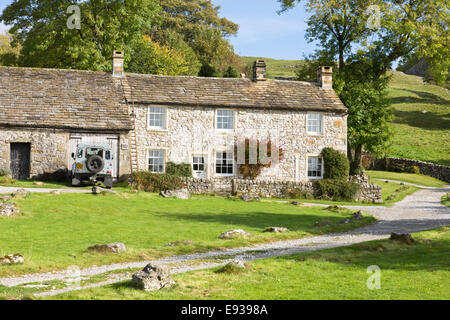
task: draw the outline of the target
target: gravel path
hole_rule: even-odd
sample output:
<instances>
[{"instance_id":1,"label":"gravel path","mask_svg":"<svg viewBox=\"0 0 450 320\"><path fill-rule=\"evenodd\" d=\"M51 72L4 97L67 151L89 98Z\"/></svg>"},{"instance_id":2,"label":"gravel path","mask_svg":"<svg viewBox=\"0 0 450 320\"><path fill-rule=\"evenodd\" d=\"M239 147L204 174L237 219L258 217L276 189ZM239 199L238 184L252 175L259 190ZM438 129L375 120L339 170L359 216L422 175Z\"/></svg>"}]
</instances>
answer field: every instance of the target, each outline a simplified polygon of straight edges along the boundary
<instances>
[{"instance_id":1,"label":"gravel path","mask_svg":"<svg viewBox=\"0 0 450 320\"><path fill-rule=\"evenodd\" d=\"M30 188L12 187L8 187L0 186L0 194L10 194L14 193L18 190L20 189L24 189L31 193L48 193L52 191L58 191L62 193L90 193L93 191L85 189L67 188L52 189L50 188Z\"/></svg>"},{"instance_id":2,"label":"gravel path","mask_svg":"<svg viewBox=\"0 0 450 320\"><path fill-rule=\"evenodd\" d=\"M116 270L124 270L132 268L142 268L150 262L160 264L178 264L178 268L172 269L171 273L179 273L208 268L224 264L235 258L247 261L265 258L345 246L368 241L388 238L392 232L401 233L409 233L432 229L437 227L450 225L450 208L442 205L439 200L450 190L450 186L443 188L426 188L406 197L402 201L395 203L392 207L370 206L344 206L354 210L363 210L375 216L379 221L373 225L347 232L294 240L280 241L270 243L231 249L224 251L218 251L169 257L157 260L115 264L100 266L95 266L81 270L80 276L84 278ZM54 280L63 280L73 275L66 271L57 271L57 272L34 274L5 278L0 278L0 285L13 286L30 283ZM37 296L44 296L53 295L69 291L104 285L129 279L129 274L117 275L106 281L86 286L82 288L66 288L37 294ZM219 263L199 263L192 266L188 263L200 259L211 259L230 256L230 259L224 260Z\"/></svg>"}]
</instances>

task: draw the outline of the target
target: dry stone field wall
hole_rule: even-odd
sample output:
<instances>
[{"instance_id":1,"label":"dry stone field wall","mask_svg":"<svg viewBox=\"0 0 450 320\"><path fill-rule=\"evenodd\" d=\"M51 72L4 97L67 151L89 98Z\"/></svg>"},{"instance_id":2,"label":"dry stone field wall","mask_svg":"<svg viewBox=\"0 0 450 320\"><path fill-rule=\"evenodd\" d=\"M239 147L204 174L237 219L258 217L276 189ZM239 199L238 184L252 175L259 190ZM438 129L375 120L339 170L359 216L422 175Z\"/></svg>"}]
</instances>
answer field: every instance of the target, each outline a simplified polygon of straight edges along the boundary
<instances>
[{"instance_id":1,"label":"dry stone field wall","mask_svg":"<svg viewBox=\"0 0 450 320\"><path fill-rule=\"evenodd\" d=\"M297 188L310 193L314 195L314 184L310 182L277 181L269 180L224 179L206 179L184 178L183 181L188 191L194 194L210 194L216 192L226 192L234 194L246 194L267 197L273 197L280 198L284 197L283 191L287 188ZM370 183L367 176L350 177L350 181L360 184L361 188L356 196L355 201L378 203L382 203L382 193L381 187Z\"/></svg>"}]
</instances>

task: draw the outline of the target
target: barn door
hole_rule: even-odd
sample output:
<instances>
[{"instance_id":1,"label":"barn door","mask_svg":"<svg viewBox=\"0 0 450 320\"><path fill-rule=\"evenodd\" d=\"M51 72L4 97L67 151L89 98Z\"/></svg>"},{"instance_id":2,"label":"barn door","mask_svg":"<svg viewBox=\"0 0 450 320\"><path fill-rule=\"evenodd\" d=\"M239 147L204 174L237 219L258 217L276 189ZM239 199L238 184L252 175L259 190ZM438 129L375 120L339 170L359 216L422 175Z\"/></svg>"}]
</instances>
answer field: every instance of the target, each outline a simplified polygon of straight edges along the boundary
<instances>
[{"instance_id":1,"label":"barn door","mask_svg":"<svg viewBox=\"0 0 450 320\"><path fill-rule=\"evenodd\" d=\"M10 148L10 168L13 178L19 180L24 180L29 178L30 172L30 143L11 143Z\"/></svg>"},{"instance_id":2,"label":"barn door","mask_svg":"<svg viewBox=\"0 0 450 320\"><path fill-rule=\"evenodd\" d=\"M119 168L119 135L109 134L101 134L79 133L70 133L70 153L75 153L78 145L107 145L111 148L113 160L113 164L112 177L117 179ZM69 168L72 168L74 161L73 159L70 159L69 164Z\"/></svg>"}]
</instances>

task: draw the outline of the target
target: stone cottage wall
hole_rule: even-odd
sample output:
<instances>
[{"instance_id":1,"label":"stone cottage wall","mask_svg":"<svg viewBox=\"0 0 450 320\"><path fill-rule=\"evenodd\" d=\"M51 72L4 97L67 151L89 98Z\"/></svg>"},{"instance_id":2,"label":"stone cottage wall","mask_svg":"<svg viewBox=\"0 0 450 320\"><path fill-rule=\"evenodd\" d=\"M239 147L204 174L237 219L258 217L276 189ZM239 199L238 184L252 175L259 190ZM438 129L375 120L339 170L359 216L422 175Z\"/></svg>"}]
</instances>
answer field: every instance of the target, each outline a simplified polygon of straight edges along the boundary
<instances>
[{"instance_id":1,"label":"stone cottage wall","mask_svg":"<svg viewBox=\"0 0 450 320\"><path fill-rule=\"evenodd\" d=\"M192 154L204 154L207 159L207 174L206 179L224 179L215 174L215 155L217 151L233 150L236 138L257 138L261 140L268 138L284 151L284 156L280 163L269 168L264 168L258 180L298 181L307 181L307 156L318 156L324 147L332 147L345 153L347 145L346 137L347 131L347 120L345 115L334 113L323 113L324 129L323 134L318 136L306 134L306 112L275 110L235 109L235 130L231 132L220 131L215 129L216 108L210 108L174 106L162 106L167 108L167 130L152 130L147 127L148 106L135 106L136 120L136 132L138 151L138 169L143 170L148 170L148 149L155 149L166 150L166 161L172 161L178 163L192 163ZM236 165L234 178L240 178Z\"/></svg>"},{"instance_id":2,"label":"stone cottage wall","mask_svg":"<svg viewBox=\"0 0 450 320\"><path fill-rule=\"evenodd\" d=\"M68 141L69 137L68 133L60 130L35 129L16 128L18 129L0 129L0 168L10 169L10 143L31 143L30 172L30 176L35 177L45 173L54 172L61 169L65 170L70 156L68 152Z\"/></svg>"}]
</instances>

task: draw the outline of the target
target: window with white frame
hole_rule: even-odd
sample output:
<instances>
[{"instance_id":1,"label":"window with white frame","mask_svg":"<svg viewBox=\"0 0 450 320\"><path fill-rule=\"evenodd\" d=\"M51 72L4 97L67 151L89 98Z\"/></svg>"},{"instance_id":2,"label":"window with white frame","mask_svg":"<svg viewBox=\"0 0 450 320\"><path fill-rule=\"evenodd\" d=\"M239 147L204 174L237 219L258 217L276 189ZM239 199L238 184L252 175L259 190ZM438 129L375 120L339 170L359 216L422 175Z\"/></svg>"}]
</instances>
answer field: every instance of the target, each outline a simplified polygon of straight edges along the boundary
<instances>
[{"instance_id":1,"label":"window with white frame","mask_svg":"<svg viewBox=\"0 0 450 320\"><path fill-rule=\"evenodd\" d=\"M322 118L322 114L318 113L308 113L307 116L307 132L310 134L322 134L322 122L323 124Z\"/></svg>"},{"instance_id":2,"label":"window with white frame","mask_svg":"<svg viewBox=\"0 0 450 320\"><path fill-rule=\"evenodd\" d=\"M153 172L154 173L164 173L165 154L165 150L149 150L148 157L148 165L149 171Z\"/></svg>"},{"instance_id":3,"label":"window with white frame","mask_svg":"<svg viewBox=\"0 0 450 320\"><path fill-rule=\"evenodd\" d=\"M192 162L193 167L193 171L205 171L205 157L202 155L193 155L193 164Z\"/></svg>"},{"instance_id":4,"label":"window with white frame","mask_svg":"<svg viewBox=\"0 0 450 320\"><path fill-rule=\"evenodd\" d=\"M166 108L162 107L149 107L148 114L148 126L149 128L160 129L166 129L166 112L167 112Z\"/></svg>"},{"instance_id":5,"label":"window with white frame","mask_svg":"<svg viewBox=\"0 0 450 320\"><path fill-rule=\"evenodd\" d=\"M234 128L234 111L232 110L217 110L217 118L216 125L217 129L224 130L233 130Z\"/></svg>"},{"instance_id":6,"label":"window with white frame","mask_svg":"<svg viewBox=\"0 0 450 320\"><path fill-rule=\"evenodd\" d=\"M313 179L317 178L315 179L322 178L323 176L323 161L321 157L308 157L308 178Z\"/></svg>"},{"instance_id":7,"label":"window with white frame","mask_svg":"<svg viewBox=\"0 0 450 320\"><path fill-rule=\"evenodd\" d=\"M217 152L216 155L216 174L221 175L233 175L234 169L234 156L232 152Z\"/></svg>"}]
</instances>

